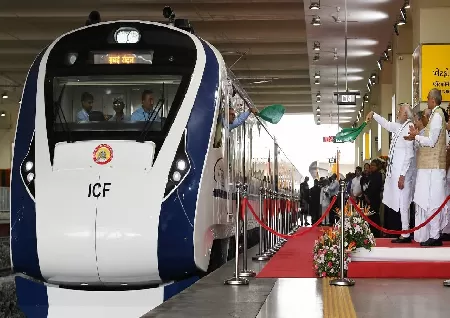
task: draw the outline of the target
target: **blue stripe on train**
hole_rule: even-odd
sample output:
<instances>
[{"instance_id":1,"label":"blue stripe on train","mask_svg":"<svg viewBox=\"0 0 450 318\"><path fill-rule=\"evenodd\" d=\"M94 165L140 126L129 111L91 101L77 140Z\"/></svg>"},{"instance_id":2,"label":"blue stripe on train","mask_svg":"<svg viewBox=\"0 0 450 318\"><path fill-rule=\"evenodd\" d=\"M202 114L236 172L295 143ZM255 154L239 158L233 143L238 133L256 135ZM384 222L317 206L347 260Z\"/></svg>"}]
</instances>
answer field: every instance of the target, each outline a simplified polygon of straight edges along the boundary
<instances>
[{"instance_id":1,"label":"blue stripe on train","mask_svg":"<svg viewBox=\"0 0 450 318\"><path fill-rule=\"evenodd\" d=\"M48 315L48 306L49 308L48 299L47 288L44 284L35 282L24 278L19 276L15 276L16 292L19 309L28 317L33 318L46 318Z\"/></svg>"},{"instance_id":2,"label":"blue stripe on train","mask_svg":"<svg viewBox=\"0 0 450 318\"><path fill-rule=\"evenodd\" d=\"M173 283L164 287L164 301L166 301L184 290L189 287L197 281L199 280L199 276L194 276L184 280L176 282Z\"/></svg>"},{"instance_id":3,"label":"blue stripe on train","mask_svg":"<svg viewBox=\"0 0 450 318\"><path fill-rule=\"evenodd\" d=\"M43 52L36 59L30 69L25 85L18 119L11 176L11 242L12 260L14 268L16 272L21 272L38 279L42 279L37 250L36 227L36 216L35 203L28 193L21 176L21 165L28 152L35 128L37 80ZM47 151L46 145L43 145L41 151Z\"/></svg>"},{"instance_id":4,"label":"blue stripe on train","mask_svg":"<svg viewBox=\"0 0 450 318\"><path fill-rule=\"evenodd\" d=\"M215 94L219 86L219 65L215 54L207 44L203 43L206 56L206 63L201 83L191 113L187 126L187 152L189 156L191 165L190 173L179 187L162 205L159 221L158 250L158 266L161 279L170 280L191 275L197 271L194 259L193 227L195 215L196 204L200 181L208 147L211 128L214 119L215 105Z\"/></svg>"}]
</instances>

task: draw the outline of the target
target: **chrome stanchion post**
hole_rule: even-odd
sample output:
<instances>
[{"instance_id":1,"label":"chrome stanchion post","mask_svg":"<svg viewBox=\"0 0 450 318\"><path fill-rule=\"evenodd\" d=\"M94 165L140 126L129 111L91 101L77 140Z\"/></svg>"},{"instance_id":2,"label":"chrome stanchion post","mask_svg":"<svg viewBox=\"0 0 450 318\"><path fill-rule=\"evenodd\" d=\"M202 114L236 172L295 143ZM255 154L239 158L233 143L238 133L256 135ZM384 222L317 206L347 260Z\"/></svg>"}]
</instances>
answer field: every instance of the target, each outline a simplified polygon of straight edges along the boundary
<instances>
[{"instance_id":1,"label":"chrome stanchion post","mask_svg":"<svg viewBox=\"0 0 450 318\"><path fill-rule=\"evenodd\" d=\"M259 225L259 250L258 254L253 257L252 258L253 261L266 261L270 259L270 257L265 254L265 250L263 247L263 245L265 237L264 233L265 231L261 225ZM266 197L265 191L266 193L266 191L264 187L260 187L259 204L259 217L262 222L263 220L263 212L264 204Z\"/></svg>"},{"instance_id":2,"label":"chrome stanchion post","mask_svg":"<svg viewBox=\"0 0 450 318\"><path fill-rule=\"evenodd\" d=\"M239 221L239 217L241 206L241 185L239 182L237 185L236 183L237 193L237 208L235 216L235 254L236 252L235 259L235 276L229 279L224 282L225 285L247 285L250 283L247 279L239 277Z\"/></svg>"},{"instance_id":3,"label":"chrome stanchion post","mask_svg":"<svg viewBox=\"0 0 450 318\"><path fill-rule=\"evenodd\" d=\"M280 195L278 192L274 192L275 200L275 213L274 217L275 221L275 228L278 233L280 233L280 227L279 216L280 218L279 201ZM281 248L280 238L277 236L275 236L275 243L274 250L277 251Z\"/></svg>"},{"instance_id":4,"label":"chrome stanchion post","mask_svg":"<svg viewBox=\"0 0 450 318\"><path fill-rule=\"evenodd\" d=\"M290 226L290 218L289 220L290 214L290 210L289 212L290 206L290 198L289 194L286 194L285 199L285 234L290 234L291 229Z\"/></svg>"},{"instance_id":5,"label":"chrome stanchion post","mask_svg":"<svg viewBox=\"0 0 450 318\"><path fill-rule=\"evenodd\" d=\"M345 204L344 200L345 188L345 181L341 180L340 185L340 197L341 201L340 204L341 218L340 222L341 222L340 245L340 278L336 279L330 281L330 285L339 286L353 286L355 283L355 281L351 279L345 277L345 219L345 214L344 210Z\"/></svg>"},{"instance_id":6,"label":"chrome stanchion post","mask_svg":"<svg viewBox=\"0 0 450 318\"><path fill-rule=\"evenodd\" d=\"M268 225L271 229L275 229L274 222L274 215L275 213L274 208L275 210L274 194L273 190L268 189L270 201L269 208ZM271 232L269 232L269 248L267 252L270 256L272 256L277 252L274 248L275 242L275 235Z\"/></svg>"},{"instance_id":7,"label":"chrome stanchion post","mask_svg":"<svg viewBox=\"0 0 450 318\"><path fill-rule=\"evenodd\" d=\"M239 274L240 277L252 277L257 276L255 272L251 270L248 270L248 262L247 258L248 256L247 231L248 225L247 210L247 206L244 206L243 211L243 264L243 268L241 272ZM248 194L248 188L247 184L244 184L243 187L242 195L244 199L247 198Z\"/></svg>"},{"instance_id":8,"label":"chrome stanchion post","mask_svg":"<svg viewBox=\"0 0 450 318\"><path fill-rule=\"evenodd\" d=\"M293 203L292 198L293 200L292 194L289 194L288 200L289 204L288 215L288 233L291 234L293 233L293 213Z\"/></svg>"},{"instance_id":9,"label":"chrome stanchion post","mask_svg":"<svg viewBox=\"0 0 450 318\"><path fill-rule=\"evenodd\" d=\"M299 210L300 204L300 200L298 195L296 195L295 198L295 219L294 223L295 223L294 231L297 231L299 228L299 217L300 213Z\"/></svg>"},{"instance_id":10,"label":"chrome stanchion post","mask_svg":"<svg viewBox=\"0 0 450 318\"><path fill-rule=\"evenodd\" d=\"M282 226L281 224L282 232L280 233L287 234L289 233L287 223L286 224L287 218L287 196L286 194L282 194L282 203L281 218ZM287 242L287 239L283 238L280 239L280 240L283 245Z\"/></svg>"}]
</instances>

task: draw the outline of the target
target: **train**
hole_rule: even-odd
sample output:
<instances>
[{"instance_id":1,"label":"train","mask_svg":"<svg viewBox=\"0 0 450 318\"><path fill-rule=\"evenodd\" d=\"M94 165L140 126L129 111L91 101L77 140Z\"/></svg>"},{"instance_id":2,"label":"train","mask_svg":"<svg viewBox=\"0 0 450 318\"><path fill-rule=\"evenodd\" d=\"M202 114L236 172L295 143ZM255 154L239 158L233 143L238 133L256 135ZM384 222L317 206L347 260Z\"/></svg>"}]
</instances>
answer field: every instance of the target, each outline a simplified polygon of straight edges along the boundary
<instances>
[{"instance_id":1,"label":"train","mask_svg":"<svg viewBox=\"0 0 450 318\"><path fill-rule=\"evenodd\" d=\"M21 101L15 136L11 176L11 260L16 276L17 297L21 310L29 317L77 317L81 316L138 317L155 307L205 274L219 267L232 257L234 229L233 219L236 214L235 186L238 182L248 184L249 196L257 209L259 189L263 185L279 192L298 195L302 176L278 145L267 124L252 116L241 127L228 131L229 107L241 112L254 105L238 80L227 67L219 51L181 23L173 23L121 20L94 23L69 32L59 37L37 56L28 72ZM249 215L248 236L257 230L257 223Z\"/></svg>"}]
</instances>

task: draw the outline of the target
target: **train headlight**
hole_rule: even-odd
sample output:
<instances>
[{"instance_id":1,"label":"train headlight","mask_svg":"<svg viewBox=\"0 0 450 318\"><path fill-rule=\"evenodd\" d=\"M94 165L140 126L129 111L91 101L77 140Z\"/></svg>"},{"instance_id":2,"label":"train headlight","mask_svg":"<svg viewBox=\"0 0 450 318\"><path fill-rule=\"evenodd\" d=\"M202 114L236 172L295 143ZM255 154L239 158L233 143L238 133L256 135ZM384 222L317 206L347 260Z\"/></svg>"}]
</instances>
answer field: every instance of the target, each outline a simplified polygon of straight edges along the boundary
<instances>
[{"instance_id":1,"label":"train headlight","mask_svg":"<svg viewBox=\"0 0 450 318\"><path fill-rule=\"evenodd\" d=\"M28 172L32 170L30 169L32 169L34 165L33 162L29 161L27 161L25 165L25 171Z\"/></svg>"},{"instance_id":2,"label":"train headlight","mask_svg":"<svg viewBox=\"0 0 450 318\"><path fill-rule=\"evenodd\" d=\"M34 134L29 147L28 153L23 160L20 168L20 172L23 183L26 187L31 197L34 199L35 191L35 187L34 183L36 175L34 163L35 159L35 149Z\"/></svg>"},{"instance_id":3,"label":"train headlight","mask_svg":"<svg viewBox=\"0 0 450 318\"><path fill-rule=\"evenodd\" d=\"M114 37L116 43L120 43L122 44L127 43L131 43L131 44L139 42L141 35L139 31L137 29L128 27L122 27L124 28L120 28L115 32Z\"/></svg>"},{"instance_id":4,"label":"train headlight","mask_svg":"<svg viewBox=\"0 0 450 318\"><path fill-rule=\"evenodd\" d=\"M181 179L181 173L179 171L175 171L172 176L172 180L176 182L179 182Z\"/></svg>"},{"instance_id":5,"label":"train headlight","mask_svg":"<svg viewBox=\"0 0 450 318\"><path fill-rule=\"evenodd\" d=\"M180 141L178 148L176 152L174 161L173 161L169 172L168 179L166 186L164 198L166 198L172 194L176 189L184 180L189 173L190 169L190 164L188 156L186 152L186 130Z\"/></svg>"},{"instance_id":6,"label":"train headlight","mask_svg":"<svg viewBox=\"0 0 450 318\"><path fill-rule=\"evenodd\" d=\"M179 161L178 159L176 166L178 170L183 171L186 169L187 165L185 160L181 159Z\"/></svg>"},{"instance_id":7,"label":"train headlight","mask_svg":"<svg viewBox=\"0 0 450 318\"><path fill-rule=\"evenodd\" d=\"M26 177L28 182L30 183L31 182L34 180L34 173L28 173Z\"/></svg>"}]
</instances>

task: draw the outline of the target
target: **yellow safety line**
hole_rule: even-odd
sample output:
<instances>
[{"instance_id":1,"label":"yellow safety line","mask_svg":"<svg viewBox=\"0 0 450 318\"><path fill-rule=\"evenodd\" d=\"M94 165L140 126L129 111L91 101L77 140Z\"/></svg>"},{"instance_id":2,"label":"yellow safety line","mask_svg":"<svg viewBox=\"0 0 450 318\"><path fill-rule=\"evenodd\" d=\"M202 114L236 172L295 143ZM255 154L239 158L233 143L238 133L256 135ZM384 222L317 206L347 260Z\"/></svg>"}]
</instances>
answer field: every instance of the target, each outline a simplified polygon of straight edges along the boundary
<instances>
[{"instance_id":1,"label":"yellow safety line","mask_svg":"<svg viewBox=\"0 0 450 318\"><path fill-rule=\"evenodd\" d=\"M349 291L349 287L344 287L330 286L330 278L322 278L323 311L323 318L357 318L353 303Z\"/></svg>"}]
</instances>

